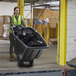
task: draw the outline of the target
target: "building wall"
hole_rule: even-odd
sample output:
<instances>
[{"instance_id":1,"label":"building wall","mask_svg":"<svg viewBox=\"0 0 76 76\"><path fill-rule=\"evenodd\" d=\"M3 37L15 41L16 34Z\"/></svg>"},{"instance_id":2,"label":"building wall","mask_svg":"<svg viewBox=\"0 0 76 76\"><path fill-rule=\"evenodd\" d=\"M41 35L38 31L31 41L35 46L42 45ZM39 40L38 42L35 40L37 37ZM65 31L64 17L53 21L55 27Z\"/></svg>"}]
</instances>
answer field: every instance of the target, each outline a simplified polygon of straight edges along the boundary
<instances>
[{"instance_id":1,"label":"building wall","mask_svg":"<svg viewBox=\"0 0 76 76\"><path fill-rule=\"evenodd\" d=\"M0 2L0 16L7 15L12 15L13 14L13 10L16 5L17 7L17 3L4 2ZM25 6L24 9L24 17L28 18L32 17L30 16L31 14L30 13L31 7L29 6Z\"/></svg>"},{"instance_id":2,"label":"building wall","mask_svg":"<svg viewBox=\"0 0 76 76\"><path fill-rule=\"evenodd\" d=\"M69 61L74 58L76 58L76 0L68 0L68 4L67 15L67 61Z\"/></svg>"}]
</instances>

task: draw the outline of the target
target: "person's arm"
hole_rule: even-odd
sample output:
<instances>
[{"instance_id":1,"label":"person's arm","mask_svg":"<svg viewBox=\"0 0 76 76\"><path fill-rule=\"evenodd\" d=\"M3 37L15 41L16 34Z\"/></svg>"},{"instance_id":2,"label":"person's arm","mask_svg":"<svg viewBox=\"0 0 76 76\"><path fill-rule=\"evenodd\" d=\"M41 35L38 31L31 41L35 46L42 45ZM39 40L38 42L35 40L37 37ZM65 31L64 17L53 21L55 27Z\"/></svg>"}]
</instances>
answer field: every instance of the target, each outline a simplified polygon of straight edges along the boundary
<instances>
[{"instance_id":1,"label":"person's arm","mask_svg":"<svg viewBox=\"0 0 76 76\"><path fill-rule=\"evenodd\" d=\"M13 19L10 15L10 26L16 26L14 23Z\"/></svg>"},{"instance_id":2,"label":"person's arm","mask_svg":"<svg viewBox=\"0 0 76 76\"><path fill-rule=\"evenodd\" d=\"M10 15L10 26L13 26L14 24L12 17Z\"/></svg>"}]
</instances>

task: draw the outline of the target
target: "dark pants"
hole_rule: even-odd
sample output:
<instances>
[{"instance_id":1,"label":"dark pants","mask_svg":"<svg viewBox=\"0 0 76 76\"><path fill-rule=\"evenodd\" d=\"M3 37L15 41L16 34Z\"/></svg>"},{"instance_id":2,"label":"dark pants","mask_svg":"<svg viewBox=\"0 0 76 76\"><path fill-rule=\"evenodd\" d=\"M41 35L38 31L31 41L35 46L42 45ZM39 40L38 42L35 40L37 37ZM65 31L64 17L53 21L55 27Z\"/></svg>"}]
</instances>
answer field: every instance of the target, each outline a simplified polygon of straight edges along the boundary
<instances>
[{"instance_id":1,"label":"dark pants","mask_svg":"<svg viewBox=\"0 0 76 76\"><path fill-rule=\"evenodd\" d=\"M14 51L14 37L12 33L11 32L9 36L10 38L10 55L12 55Z\"/></svg>"}]
</instances>

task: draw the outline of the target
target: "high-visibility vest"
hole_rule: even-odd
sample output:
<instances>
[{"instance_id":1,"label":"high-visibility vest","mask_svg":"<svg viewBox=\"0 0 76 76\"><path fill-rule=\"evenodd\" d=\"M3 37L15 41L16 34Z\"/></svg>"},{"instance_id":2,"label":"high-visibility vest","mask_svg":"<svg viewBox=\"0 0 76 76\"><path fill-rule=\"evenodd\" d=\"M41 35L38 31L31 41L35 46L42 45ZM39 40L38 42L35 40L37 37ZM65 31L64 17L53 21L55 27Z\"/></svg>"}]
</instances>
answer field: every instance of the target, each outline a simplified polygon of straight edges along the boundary
<instances>
[{"instance_id":1,"label":"high-visibility vest","mask_svg":"<svg viewBox=\"0 0 76 76\"><path fill-rule=\"evenodd\" d=\"M18 22L14 15L12 15L11 18L12 18L15 25L21 25L21 16L19 14L18 18ZM10 27L9 33L12 33L11 26ZM14 26L14 25L13 24L13 26Z\"/></svg>"}]
</instances>

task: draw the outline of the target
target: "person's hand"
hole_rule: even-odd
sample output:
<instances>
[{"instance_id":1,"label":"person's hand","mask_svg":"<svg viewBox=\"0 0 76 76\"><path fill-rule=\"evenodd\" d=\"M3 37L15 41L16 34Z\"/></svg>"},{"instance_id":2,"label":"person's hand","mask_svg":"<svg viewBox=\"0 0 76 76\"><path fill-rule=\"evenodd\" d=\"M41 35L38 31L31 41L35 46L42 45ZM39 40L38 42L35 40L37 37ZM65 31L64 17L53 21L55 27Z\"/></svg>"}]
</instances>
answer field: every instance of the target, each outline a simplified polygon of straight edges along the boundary
<instances>
[{"instance_id":1,"label":"person's hand","mask_svg":"<svg viewBox=\"0 0 76 76\"><path fill-rule=\"evenodd\" d=\"M27 24L25 27L29 27Z\"/></svg>"},{"instance_id":2,"label":"person's hand","mask_svg":"<svg viewBox=\"0 0 76 76\"><path fill-rule=\"evenodd\" d=\"M12 26L15 27L17 26Z\"/></svg>"},{"instance_id":3,"label":"person's hand","mask_svg":"<svg viewBox=\"0 0 76 76\"><path fill-rule=\"evenodd\" d=\"M14 24L12 27L16 27L17 25Z\"/></svg>"}]
</instances>

